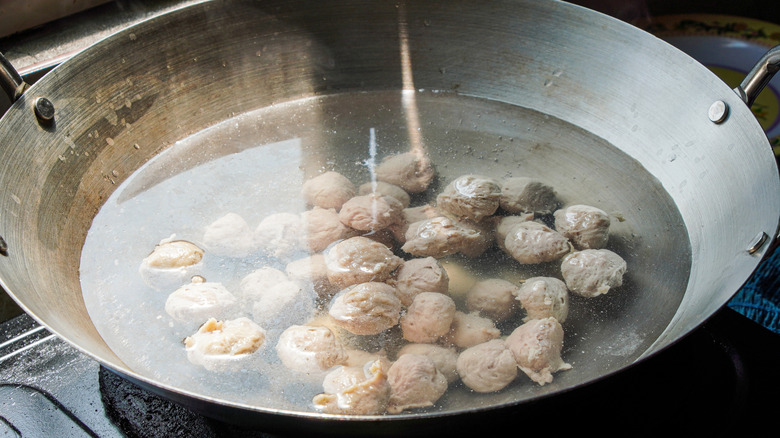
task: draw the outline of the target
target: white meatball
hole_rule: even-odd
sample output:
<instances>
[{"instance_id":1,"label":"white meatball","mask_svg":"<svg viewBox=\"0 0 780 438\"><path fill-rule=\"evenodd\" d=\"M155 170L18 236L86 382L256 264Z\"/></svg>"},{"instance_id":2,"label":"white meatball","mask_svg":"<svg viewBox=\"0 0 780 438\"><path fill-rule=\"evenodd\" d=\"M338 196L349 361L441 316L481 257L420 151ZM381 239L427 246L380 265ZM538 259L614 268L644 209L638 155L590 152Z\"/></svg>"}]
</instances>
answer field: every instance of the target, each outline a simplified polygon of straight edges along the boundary
<instances>
[{"instance_id":1,"label":"white meatball","mask_svg":"<svg viewBox=\"0 0 780 438\"><path fill-rule=\"evenodd\" d=\"M266 338L266 333L264 329L249 319L244 317L231 320L219 321L214 318L210 318L191 336L185 338L184 343L186 348L188 360L194 364L202 366L211 371L236 371L251 367L250 361L264 345Z\"/></svg>"},{"instance_id":2,"label":"white meatball","mask_svg":"<svg viewBox=\"0 0 780 438\"><path fill-rule=\"evenodd\" d=\"M552 212L557 208L558 202L555 192L553 188L538 180L526 177L513 177L504 179L502 183L500 201L500 207L504 210L510 213L514 213L533 212L541 214L548 214Z\"/></svg>"},{"instance_id":3,"label":"white meatball","mask_svg":"<svg viewBox=\"0 0 780 438\"><path fill-rule=\"evenodd\" d=\"M547 318L530 320L517 328L506 338L506 345L511 351L519 368L535 382L541 385L552 382L554 372L571 369L571 365L562 360L561 355L564 333L560 324L555 318L549 317Z\"/></svg>"},{"instance_id":4,"label":"white meatball","mask_svg":"<svg viewBox=\"0 0 780 438\"><path fill-rule=\"evenodd\" d=\"M368 194L354 197L344 203L339 213L339 219L345 225L354 229L362 231L375 231L384 229L395 223L400 223L403 218L402 212L403 208L402 204L394 198L377 194Z\"/></svg>"},{"instance_id":5,"label":"white meatball","mask_svg":"<svg viewBox=\"0 0 780 438\"><path fill-rule=\"evenodd\" d=\"M475 254L485 250L487 238L479 229L462 226L458 221L442 216L410 224L405 235L405 242L401 249L409 254L419 257L431 257L440 258L459 253Z\"/></svg>"},{"instance_id":6,"label":"white meatball","mask_svg":"<svg viewBox=\"0 0 780 438\"><path fill-rule=\"evenodd\" d=\"M457 310L454 315L449 333L442 340L460 348L467 348L499 337L501 333L492 320L481 316L476 312L466 313Z\"/></svg>"},{"instance_id":7,"label":"white meatball","mask_svg":"<svg viewBox=\"0 0 780 438\"><path fill-rule=\"evenodd\" d=\"M351 286L335 295L329 309L329 313L337 325L354 334L361 335L373 335L378 334L396 325L399 321L402 305L396 295L395 288L385 283L373 282L369 282Z\"/></svg>"},{"instance_id":8,"label":"white meatball","mask_svg":"<svg viewBox=\"0 0 780 438\"><path fill-rule=\"evenodd\" d=\"M366 364L358 370L345 370L338 368L332 371L325 378L329 389L338 389L338 391L319 394L314 397L313 402L315 407L322 412L330 414L375 415L385 413L391 393L391 388L387 379L387 374L390 364L385 360L380 359Z\"/></svg>"},{"instance_id":9,"label":"white meatball","mask_svg":"<svg viewBox=\"0 0 780 438\"><path fill-rule=\"evenodd\" d=\"M424 153L411 152L388 156L384 158L376 168L376 176L378 180L398 186L410 193L419 193L425 191L434 179L435 175L435 171L429 158Z\"/></svg>"},{"instance_id":10,"label":"white meatball","mask_svg":"<svg viewBox=\"0 0 780 438\"><path fill-rule=\"evenodd\" d=\"M456 304L450 297L438 292L421 292L415 296L411 304L400 320L400 324L404 338L410 342L425 343L433 343L449 332L456 310Z\"/></svg>"},{"instance_id":11,"label":"white meatball","mask_svg":"<svg viewBox=\"0 0 780 438\"><path fill-rule=\"evenodd\" d=\"M201 323L211 317L222 319L229 317L235 309L237 300L221 283L195 281L180 287L168 296L164 307L167 314L175 320L180 322Z\"/></svg>"},{"instance_id":12,"label":"white meatball","mask_svg":"<svg viewBox=\"0 0 780 438\"><path fill-rule=\"evenodd\" d=\"M332 243L354 236L356 231L345 225L341 222L338 212L334 209L327 209L315 207L300 214L303 224L303 232L300 237L303 247L314 253L323 251Z\"/></svg>"},{"instance_id":13,"label":"white meatball","mask_svg":"<svg viewBox=\"0 0 780 438\"><path fill-rule=\"evenodd\" d=\"M302 249L300 241L304 230L302 219L298 214L288 213L274 213L264 218L255 229L254 234L256 245L260 249L267 255L285 260L289 259Z\"/></svg>"},{"instance_id":14,"label":"white meatball","mask_svg":"<svg viewBox=\"0 0 780 438\"><path fill-rule=\"evenodd\" d=\"M499 206L499 199L501 195L501 188L498 182L494 179L478 175L464 175L457 178L446 186L444 190L437 196L437 206L458 218L472 220L478 222L484 218L495 213Z\"/></svg>"},{"instance_id":15,"label":"white meatball","mask_svg":"<svg viewBox=\"0 0 780 438\"><path fill-rule=\"evenodd\" d=\"M292 370L306 374L324 372L337 365L342 365L346 362L348 357L345 350L331 330L323 326L292 325L282 332L276 346L276 352L283 365Z\"/></svg>"},{"instance_id":16,"label":"white meatball","mask_svg":"<svg viewBox=\"0 0 780 438\"><path fill-rule=\"evenodd\" d=\"M209 252L219 256L241 258L249 255L255 251L256 249L253 231L243 217L235 213L228 213L209 224L206 228L203 237L203 244Z\"/></svg>"},{"instance_id":17,"label":"white meatball","mask_svg":"<svg viewBox=\"0 0 780 438\"><path fill-rule=\"evenodd\" d=\"M605 294L612 288L621 286L623 282L623 276L627 269L627 264L618 254L606 249L587 249L589 250L576 251L564 258L561 267L561 272L568 288L571 292L584 297L594 297Z\"/></svg>"},{"instance_id":18,"label":"white meatball","mask_svg":"<svg viewBox=\"0 0 780 438\"><path fill-rule=\"evenodd\" d=\"M239 285L239 294L241 298L246 304L250 304L258 300L268 290L278 285L289 281L287 275L280 270L269 266L264 266L253 271L242 278Z\"/></svg>"},{"instance_id":19,"label":"white meatball","mask_svg":"<svg viewBox=\"0 0 780 438\"><path fill-rule=\"evenodd\" d=\"M398 270L395 282L399 298L404 306L409 306L416 295L422 292L434 292L447 293L449 284L449 278L446 271L439 261L432 257L426 257L424 258L416 258L405 261Z\"/></svg>"},{"instance_id":20,"label":"white meatball","mask_svg":"<svg viewBox=\"0 0 780 438\"><path fill-rule=\"evenodd\" d=\"M534 220L534 213L523 213L525 214L520 214L508 216L504 216L498 219L494 232L496 244L500 249L505 250L505 242L506 238L511 232L516 225L525 222Z\"/></svg>"},{"instance_id":21,"label":"white meatball","mask_svg":"<svg viewBox=\"0 0 780 438\"><path fill-rule=\"evenodd\" d=\"M307 204L323 208L332 208L339 210L344 203L356 195L357 190L355 186L348 178L337 172L333 171L329 171L308 180L303 184L301 192L303 197Z\"/></svg>"},{"instance_id":22,"label":"white meatball","mask_svg":"<svg viewBox=\"0 0 780 438\"><path fill-rule=\"evenodd\" d=\"M569 239L577 249L600 249L607 245L609 235L610 219L608 214L602 210L588 205L572 205L554 212L554 217L556 230Z\"/></svg>"},{"instance_id":23,"label":"white meatball","mask_svg":"<svg viewBox=\"0 0 780 438\"><path fill-rule=\"evenodd\" d=\"M409 193L399 186L382 181L376 181L374 182L368 182L361 185L358 189L358 195L365 195L374 193L391 197L399 201L404 209L410 205L410 197Z\"/></svg>"},{"instance_id":24,"label":"white meatball","mask_svg":"<svg viewBox=\"0 0 780 438\"><path fill-rule=\"evenodd\" d=\"M387 246L363 236L357 236L339 242L332 246L324 253L328 274L329 281L338 288L342 288L352 285L371 281L378 282L386 281L403 262L401 258L394 255Z\"/></svg>"},{"instance_id":25,"label":"white meatball","mask_svg":"<svg viewBox=\"0 0 780 438\"><path fill-rule=\"evenodd\" d=\"M535 264L556 261L571 251L571 244L564 236L543 224L532 221L527 221L514 226L505 239L506 252L521 264Z\"/></svg>"},{"instance_id":26,"label":"white meatball","mask_svg":"<svg viewBox=\"0 0 780 438\"><path fill-rule=\"evenodd\" d=\"M436 367L445 377L449 383L455 382L459 378L456 367L458 353L456 349L435 344L421 343L412 343L404 345L398 352L396 357L400 357L405 354L414 354L426 356L433 361Z\"/></svg>"},{"instance_id":27,"label":"white meatball","mask_svg":"<svg viewBox=\"0 0 780 438\"><path fill-rule=\"evenodd\" d=\"M316 310L316 304L312 295L305 290L296 282L288 280L263 291L258 298L252 303L251 308L253 319L268 329L280 329L289 325L302 323L313 316Z\"/></svg>"},{"instance_id":28,"label":"white meatball","mask_svg":"<svg viewBox=\"0 0 780 438\"><path fill-rule=\"evenodd\" d=\"M320 296L327 297L339 291L328 281L328 273L324 255L322 254L313 254L313 255L297 260L291 262L286 265L285 272L291 281L295 281L313 290Z\"/></svg>"},{"instance_id":29,"label":"white meatball","mask_svg":"<svg viewBox=\"0 0 780 438\"><path fill-rule=\"evenodd\" d=\"M466 295L466 306L469 311L473 312L477 312L481 315L489 318L496 322L504 321L515 314L517 310L517 306L514 294L518 288L515 284L505 280L497 278L492 278L479 281L472 287Z\"/></svg>"},{"instance_id":30,"label":"white meatball","mask_svg":"<svg viewBox=\"0 0 780 438\"><path fill-rule=\"evenodd\" d=\"M180 240L174 240L172 235L169 239L164 239L157 244L152 252L142 260L139 269L139 273L145 284L157 290L173 289L185 283L203 267L204 250L191 242Z\"/></svg>"},{"instance_id":31,"label":"white meatball","mask_svg":"<svg viewBox=\"0 0 780 438\"><path fill-rule=\"evenodd\" d=\"M561 323L565 322L569 311L569 303L568 290L564 282L554 277L533 277L528 279L519 287L515 293L516 298L527 312L524 321L553 317Z\"/></svg>"},{"instance_id":32,"label":"white meatball","mask_svg":"<svg viewBox=\"0 0 780 438\"><path fill-rule=\"evenodd\" d=\"M499 391L512 382L518 376L518 366L512 353L507 347L504 341L500 339L494 339L489 341L472 346L463 351L459 356L456 364L458 373L464 384L475 392L484 393Z\"/></svg>"},{"instance_id":33,"label":"white meatball","mask_svg":"<svg viewBox=\"0 0 780 438\"><path fill-rule=\"evenodd\" d=\"M446 378L437 368L434 362L426 356L413 354L405 354L397 359L388 370L388 379L391 389L391 394L388 405L387 411L394 414L409 409L433 406L448 388L448 382Z\"/></svg>"}]
</instances>

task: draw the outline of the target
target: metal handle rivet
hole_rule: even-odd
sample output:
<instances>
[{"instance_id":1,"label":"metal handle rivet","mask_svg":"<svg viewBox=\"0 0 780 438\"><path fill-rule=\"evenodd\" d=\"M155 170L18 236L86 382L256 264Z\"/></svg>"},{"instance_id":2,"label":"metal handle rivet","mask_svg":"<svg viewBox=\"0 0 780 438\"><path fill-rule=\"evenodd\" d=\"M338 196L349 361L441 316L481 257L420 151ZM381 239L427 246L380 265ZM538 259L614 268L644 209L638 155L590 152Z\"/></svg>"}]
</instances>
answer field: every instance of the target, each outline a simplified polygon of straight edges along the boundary
<instances>
[{"instance_id":1,"label":"metal handle rivet","mask_svg":"<svg viewBox=\"0 0 780 438\"><path fill-rule=\"evenodd\" d=\"M34 110L36 115L40 122L45 123L50 123L54 119L55 109L53 103L48 99L44 97L38 97L34 103Z\"/></svg>"},{"instance_id":2,"label":"metal handle rivet","mask_svg":"<svg viewBox=\"0 0 780 438\"><path fill-rule=\"evenodd\" d=\"M708 112L709 119L714 123L718 124L723 122L727 118L729 111L729 107L724 101L718 100L711 105Z\"/></svg>"},{"instance_id":3,"label":"metal handle rivet","mask_svg":"<svg viewBox=\"0 0 780 438\"><path fill-rule=\"evenodd\" d=\"M753 254L757 252L763 245L768 239L768 235L764 232L761 232L755 237L753 239L749 244L747 251L749 254Z\"/></svg>"}]
</instances>

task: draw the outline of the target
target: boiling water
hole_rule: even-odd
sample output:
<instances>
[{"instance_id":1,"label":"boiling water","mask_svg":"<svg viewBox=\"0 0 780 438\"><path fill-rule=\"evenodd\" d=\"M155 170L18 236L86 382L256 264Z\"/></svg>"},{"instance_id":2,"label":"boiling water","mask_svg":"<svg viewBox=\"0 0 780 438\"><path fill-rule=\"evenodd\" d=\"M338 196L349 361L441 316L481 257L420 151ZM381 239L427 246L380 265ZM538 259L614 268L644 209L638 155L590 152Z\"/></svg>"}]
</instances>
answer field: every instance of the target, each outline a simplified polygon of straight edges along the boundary
<instances>
[{"instance_id":1,"label":"boiling water","mask_svg":"<svg viewBox=\"0 0 780 438\"><path fill-rule=\"evenodd\" d=\"M282 326L303 323L308 315L294 311L284 313L290 319L270 330L256 368L227 373L210 372L188 362L181 339L196 332L197 326L174 322L163 309L170 291L156 291L142 283L137 267L160 240L173 236L199 244L206 226L228 212L240 214L253 228L270 213L301 213L307 208L299 193L304 181L325 171L337 170L359 185L373 178L373 165L388 155L421 147L432 159L439 176L427 193L413 196L413 206L434 200L437 192L451 179L470 172L500 179L511 176L538 177L554 187L562 203L584 203L602 208L613 217L609 248L626 258L629 271L620 290L596 301L572 298L570 318L563 326L566 333L564 357L575 369L557 374L555 383L541 387L524 380L497 394L473 395L457 384L439 403L446 407L476 404L459 400L463 396L482 398L480 403L491 404L529 397L593 378L632 361L651 344L675 312L685 283L656 265L664 240L686 242L677 210L657 183L641 166L604 141L557 119L524 108L444 93L373 92L310 98L242 114L174 144L124 181L96 215L83 249L80 273L85 304L95 325L111 349L135 372L183 390L255 406L302 411L311 410L311 398L321 391L321 376L302 376L284 369L275 357L274 346ZM472 278L500 277L517 282L534 275L559 275L557 264L523 267L495 249L478 258L450 257L445 263L462 268ZM211 282L220 282L236 295L240 278L259 267L270 266L284 271L285 261L259 255L238 259L220 258L206 252L201 275ZM654 208L662 224L642 219L642 208ZM662 299L647 296L645 284L651 284ZM684 271L686 254L684 246L679 251Z\"/></svg>"}]
</instances>

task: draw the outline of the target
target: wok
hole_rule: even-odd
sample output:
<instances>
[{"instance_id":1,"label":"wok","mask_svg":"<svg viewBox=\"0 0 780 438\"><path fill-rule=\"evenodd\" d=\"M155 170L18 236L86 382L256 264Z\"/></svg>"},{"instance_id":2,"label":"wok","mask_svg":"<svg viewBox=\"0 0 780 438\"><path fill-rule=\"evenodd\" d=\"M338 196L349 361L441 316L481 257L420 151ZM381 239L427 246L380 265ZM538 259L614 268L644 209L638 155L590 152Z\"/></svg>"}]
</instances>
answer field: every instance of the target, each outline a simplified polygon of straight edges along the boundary
<instances>
[{"instance_id":1,"label":"wok","mask_svg":"<svg viewBox=\"0 0 780 438\"><path fill-rule=\"evenodd\" d=\"M121 31L71 58L28 89L11 73L4 82L17 100L0 122L0 234L4 241L0 270L2 285L24 310L63 339L113 371L158 394L212 417L273 430L393 433L421 424L454 423L472 413L487 412L559 395L624 370L675 343L722 307L753 271L776 238L780 208L780 178L766 137L747 106L777 69L777 50L770 51L736 91L731 89L699 63L660 40L622 22L578 6L556 1L427 2L303 1L236 1L204 1ZM625 293L610 294L595 307L584 306L567 331L563 357L574 366L546 386L516 385L498 393L475 395L462 388L450 391L437 408L392 416L340 416L251 404L161 381L121 360L96 327L84 301L79 276L81 253L93 219L111 196L137 169L147 165L153 177L130 187L122 196L140 193L194 166L251 148L241 141L215 141L184 151L174 167L156 167L153 159L178 141L238 115L257 111L263 117L249 131L256 145L296 138L303 144L300 170L309 177L324 167L338 168L366 158L366 143L351 136L374 127L387 152L404 150L416 144L451 146L430 148L441 181L489 164L495 175L522 174L543 176L565 200L597 204L617 218L609 246L626 257L629 268ZM290 119L289 103L302 109Z\"/></svg>"}]
</instances>

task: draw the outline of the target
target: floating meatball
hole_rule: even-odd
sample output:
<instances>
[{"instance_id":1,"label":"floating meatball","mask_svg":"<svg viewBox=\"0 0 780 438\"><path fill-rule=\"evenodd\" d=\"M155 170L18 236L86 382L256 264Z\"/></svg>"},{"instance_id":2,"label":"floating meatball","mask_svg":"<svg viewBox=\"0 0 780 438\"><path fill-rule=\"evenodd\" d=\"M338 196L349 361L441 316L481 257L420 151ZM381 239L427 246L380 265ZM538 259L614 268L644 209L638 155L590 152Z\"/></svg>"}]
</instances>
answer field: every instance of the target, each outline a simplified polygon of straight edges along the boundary
<instances>
[{"instance_id":1,"label":"floating meatball","mask_svg":"<svg viewBox=\"0 0 780 438\"><path fill-rule=\"evenodd\" d=\"M498 219L494 230L495 242L499 248L505 250L505 242L506 238L511 232L514 227L518 224L529 221L534 220L534 213L525 213L521 214L508 216L504 216Z\"/></svg>"},{"instance_id":2,"label":"floating meatball","mask_svg":"<svg viewBox=\"0 0 780 438\"><path fill-rule=\"evenodd\" d=\"M598 208L586 205L573 205L562 209L555 211L554 216L556 230L568 238L577 249L600 249L606 246L609 236L610 219L607 213Z\"/></svg>"},{"instance_id":3,"label":"floating meatball","mask_svg":"<svg viewBox=\"0 0 780 438\"><path fill-rule=\"evenodd\" d=\"M368 282L349 287L334 296L329 309L329 313L337 325L354 334L361 335L373 335L378 334L396 325L399 321L402 305L396 295L395 288L385 283L373 282Z\"/></svg>"},{"instance_id":4,"label":"floating meatball","mask_svg":"<svg viewBox=\"0 0 780 438\"><path fill-rule=\"evenodd\" d=\"M220 319L226 318L234 311L237 301L234 295L227 290L221 283L200 281L202 280L196 277L195 281L180 287L168 296L164 307L167 314L175 320L182 322L201 323L212 317Z\"/></svg>"},{"instance_id":5,"label":"floating meatball","mask_svg":"<svg viewBox=\"0 0 780 438\"><path fill-rule=\"evenodd\" d=\"M238 258L248 256L256 250L253 232L243 217L235 213L228 213L206 227L203 237L203 243L208 251L218 256L231 257Z\"/></svg>"},{"instance_id":6,"label":"floating meatball","mask_svg":"<svg viewBox=\"0 0 780 438\"><path fill-rule=\"evenodd\" d=\"M399 319L404 339L411 342L424 343L433 343L448 333L456 311L456 304L449 296L436 292L421 292L415 296L411 304L404 315Z\"/></svg>"},{"instance_id":7,"label":"floating meatball","mask_svg":"<svg viewBox=\"0 0 780 438\"><path fill-rule=\"evenodd\" d=\"M373 281L378 282L386 281L403 262L401 258L394 255L388 247L367 237L357 236L339 242L332 246L324 253L328 274L329 281L336 287L340 289L351 285Z\"/></svg>"},{"instance_id":8,"label":"floating meatball","mask_svg":"<svg viewBox=\"0 0 780 438\"><path fill-rule=\"evenodd\" d=\"M438 370L434 362L426 356L413 354L405 354L397 359L388 370L388 379L391 389L391 394L386 411L392 414L396 414L408 409L433 406L448 388L447 378Z\"/></svg>"},{"instance_id":9,"label":"floating meatball","mask_svg":"<svg viewBox=\"0 0 780 438\"><path fill-rule=\"evenodd\" d=\"M397 288L398 296L404 306L409 306L416 295L422 292L434 292L447 293L449 284L449 278L445 270L438 260L432 257L427 257L423 258L416 258L405 261L398 271L394 285Z\"/></svg>"},{"instance_id":10,"label":"floating meatball","mask_svg":"<svg viewBox=\"0 0 780 438\"><path fill-rule=\"evenodd\" d=\"M173 237L160 241L149 255L143 259L139 268L139 273L145 284L157 290L172 289L185 283L202 268L203 262L204 250L191 242L180 240L173 240Z\"/></svg>"},{"instance_id":11,"label":"floating meatball","mask_svg":"<svg viewBox=\"0 0 780 438\"><path fill-rule=\"evenodd\" d=\"M290 281L285 273L275 268L269 266L265 266L255 270L241 279L239 286L239 292L242 299L247 305L257 300L269 289L279 284Z\"/></svg>"},{"instance_id":12,"label":"floating meatball","mask_svg":"<svg viewBox=\"0 0 780 438\"><path fill-rule=\"evenodd\" d=\"M554 372L571 369L571 365L563 361L561 357L564 332L559 322L553 316L548 318L531 320L516 328L506 339L506 345L512 353L519 368L535 382L541 385L552 382Z\"/></svg>"},{"instance_id":13,"label":"floating meatball","mask_svg":"<svg viewBox=\"0 0 780 438\"><path fill-rule=\"evenodd\" d=\"M391 394L391 388L387 379L387 374L390 364L385 360L380 359L369 363L357 369L350 367L340 367L330 372L325 379L328 389L337 390L333 392L325 392L314 397L313 402L316 408L324 413L333 414L374 415L385 413Z\"/></svg>"},{"instance_id":14,"label":"floating meatball","mask_svg":"<svg viewBox=\"0 0 780 438\"><path fill-rule=\"evenodd\" d=\"M549 317L553 317L562 324L568 316L569 306L568 290L564 282L554 277L533 277L526 280L518 289L515 293L516 298L521 304L526 311L525 321L533 319L541 319Z\"/></svg>"},{"instance_id":15,"label":"floating meatball","mask_svg":"<svg viewBox=\"0 0 780 438\"><path fill-rule=\"evenodd\" d=\"M413 354L425 356L432 360L437 368L445 377L450 384L459 378L456 368L456 363L458 355L457 349L434 344L422 343L412 343L404 346L397 353L398 358L405 354Z\"/></svg>"},{"instance_id":16,"label":"floating meatball","mask_svg":"<svg viewBox=\"0 0 780 438\"><path fill-rule=\"evenodd\" d=\"M441 265L445 270L449 279L448 295L449 295L458 302L464 301L467 293L476 283L479 279L478 275L459 262L454 260L442 260Z\"/></svg>"},{"instance_id":17,"label":"floating meatball","mask_svg":"<svg viewBox=\"0 0 780 438\"><path fill-rule=\"evenodd\" d=\"M356 232L352 229L342 223L336 210L332 208L328 209L315 207L300 214L303 224L303 233L299 236L302 242L302 246L312 252L321 252L334 242L354 236Z\"/></svg>"},{"instance_id":18,"label":"floating meatball","mask_svg":"<svg viewBox=\"0 0 780 438\"><path fill-rule=\"evenodd\" d=\"M435 171L429 158L424 153L411 152L388 156L384 158L376 168L376 176L378 180L398 186L410 193L419 193L425 191L434 179L435 175Z\"/></svg>"},{"instance_id":19,"label":"floating meatball","mask_svg":"<svg viewBox=\"0 0 780 438\"><path fill-rule=\"evenodd\" d=\"M301 192L306 203L310 205L327 209L332 208L339 210L343 204L356 195L357 190L355 186L348 178L337 172L333 171L329 171L308 180L303 184Z\"/></svg>"},{"instance_id":20,"label":"floating meatball","mask_svg":"<svg viewBox=\"0 0 780 438\"><path fill-rule=\"evenodd\" d=\"M253 319L268 329L279 329L290 325L303 323L314 314L316 306L313 297L296 282L288 280L263 291L256 300L252 303L251 308Z\"/></svg>"},{"instance_id":21,"label":"floating meatball","mask_svg":"<svg viewBox=\"0 0 780 438\"><path fill-rule=\"evenodd\" d=\"M357 230L364 231L375 231L384 229L395 223L400 223L403 218L402 213L403 207L400 202L394 198L377 194L370 194L353 197L344 204L339 212L339 218L343 224Z\"/></svg>"},{"instance_id":22,"label":"floating meatball","mask_svg":"<svg viewBox=\"0 0 780 438\"><path fill-rule=\"evenodd\" d=\"M358 189L358 195L378 194L380 195L392 197L401 203L402 208L407 208L410 203L410 195L402 188L396 185L381 181L377 181L373 182L368 182L361 185Z\"/></svg>"},{"instance_id":23,"label":"floating meatball","mask_svg":"<svg viewBox=\"0 0 780 438\"><path fill-rule=\"evenodd\" d=\"M276 346L277 355L283 364L290 369L304 374L317 373L328 370L334 366L345 364L348 358L345 350L331 330L323 326L292 325L282 332Z\"/></svg>"},{"instance_id":24,"label":"floating meatball","mask_svg":"<svg viewBox=\"0 0 780 438\"><path fill-rule=\"evenodd\" d=\"M499 337L501 333L492 320L481 316L477 312L465 313L460 311L456 311L451 324L450 330L443 340L448 343L460 348L467 348Z\"/></svg>"},{"instance_id":25,"label":"floating meatball","mask_svg":"<svg viewBox=\"0 0 780 438\"><path fill-rule=\"evenodd\" d=\"M452 219L442 216L410 224L405 235L405 242L401 249L409 254L419 257L432 257L439 258L459 253L466 252L473 254L480 250L484 250L486 238L478 229L465 227ZM477 250L471 250L474 246Z\"/></svg>"},{"instance_id":26,"label":"floating meatball","mask_svg":"<svg viewBox=\"0 0 780 438\"><path fill-rule=\"evenodd\" d=\"M387 360L387 355L384 349L382 349L376 352L369 352L361 349L351 348L346 349L348 358L346 363L344 364L346 367L357 366L362 366L368 362L372 362L380 359ZM329 392L326 388L326 392Z\"/></svg>"},{"instance_id":27,"label":"floating meatball","mask_svg":"<svg viewBox=\"0 0 780 438\"><path fill-rule=\"evenodd\" d=\"M457 178L446 186L444 190L437 196L437 207L448 212L458 218L472 220L477 222L495 213L499 206L499 199L501 195L501 188L498 182L492 178L476 175L465 175Z\"/></svg>"},{"instance_id":28,"label":"floating meatball","mask_svg":"<svg viewBox=\"0 0 780 438\"><path fill-rule=\"evenodd\" d=\"M500 339L493 339L468 348L459 355L456 365L458 373L464 384L475 392L486 393L498 391L504 388L518 376L518 368L516 360L504 341Z\"/></svg>"},{"instance_id":29,"label":"floating meatball","mask_svg":"<svg viewBox=\"0 0 780 438\"><path fill-rule=\"evenodd\" d=\"M594 297L605 294L612 288L622 286L623 276L627 269L627 264L618 254L606 249L587 249L589 250L576 251L564 258L561 267L561 273L568 288L571 292L584 297Z\"/></svg>"},{"instance_id":30,"label":"floating meatball","mask_svg":"<svg viewBox=\"0 0 780 438\"><path fill-rule=\"evenodd\" d=\"M315 291L320 296L330 296L339 290L333 287L328 279L328 271L323 254L313 254L313 255L297 260L291 262L286 265L285 272L291 281L295 281L308 287Z\"/></svg>"},{"instance_id":31,"label":"floating meatball","mask_svg":"<svg viewBox=\"0 0 780 438\"><path fill-rule=\"evenodd\" d=\"M558 204L557 196L553 188L538 180L526 177L513 177L504 179L501 185L500 206L502 209L510 213L514 213L533 212L541 214L550 214L557 208Z\"/></svg>"},{"instance_id":32,"label":"floating meatball","mask_svg":"<svg viewBox=\"0 0 780 438\"><path fill-rule=\"evenodd\" d=\"M210 371L237 371L248 366L248 360L263 347L266 339L266 333L264 329L249 319L244 317L231 320L219 321L214 318L210 318L191 336L185 338L184 343L186 348L188 360L194 364L202 366Z\"/></svg>"},{"instance_id":33,"label":"floating meatball","mask_svg":"<svg viewBox=\"0 0 780 438\"><path fill-rule=\"evenodd\" d=\"M492 278L477 282L469 291L466 295L466 306L469 311L477 312L482 316L487 317L496 322L500 322L505 320L514 315L517 310L517 306L514 293L515 294L518 288L515 284L505 280L497 278Z\"/></svg>"},{"instance_id":34,"label":"floating meatball","mask_svg":"<svg viewBox=\"0 0 780 438\"><path fill-rule=\"evenodd\" d=\"M514 226L505 239L506 252L521 264L535 264L556 261L571 251L571 243L562 235L543 224L532 221L527 221Z\"/></svg>"},{"instance_id":35,"label":"floating meatball","mask_svg":"<svg viewBox=\"0 0 780 438\"><path fill-rule=\"evenodd\" d=\"M302 221L299 215L291 213L275 213L264 218L255 229L254 234L257 247L270 256L282 259L288 259L302 249L300 244L301 236L304 230Z\"/></svg>"}]
</instances>

